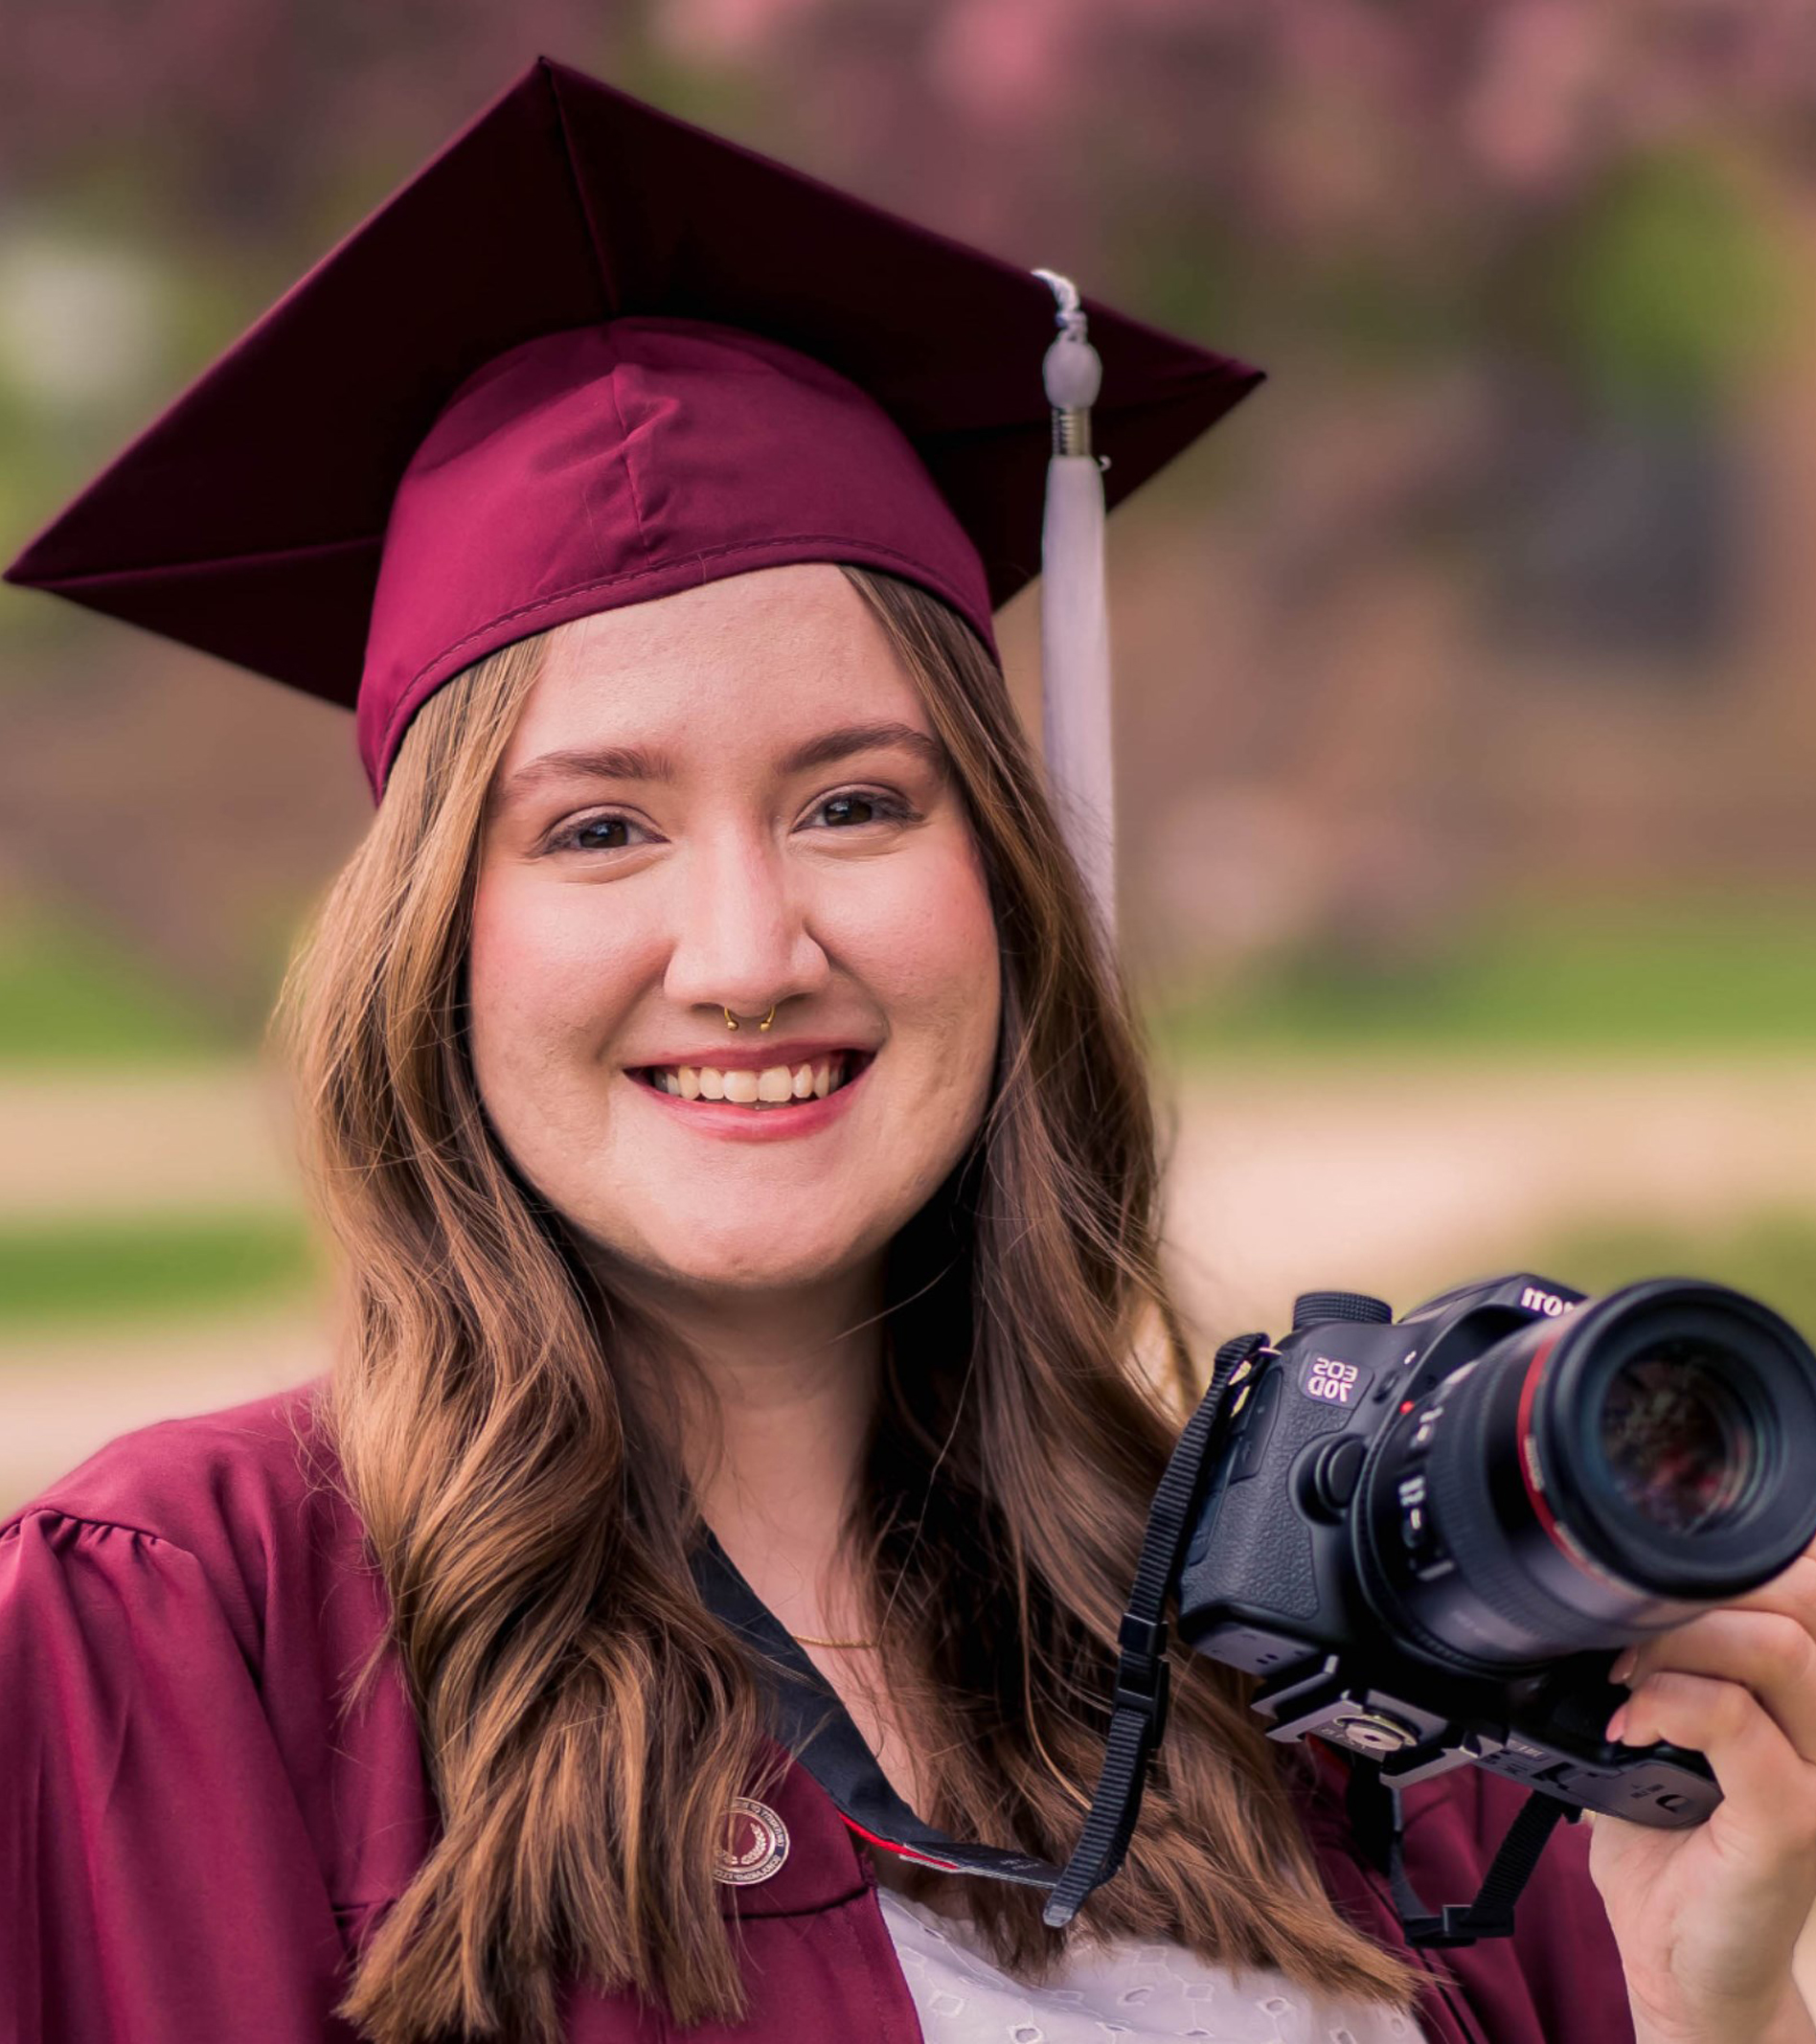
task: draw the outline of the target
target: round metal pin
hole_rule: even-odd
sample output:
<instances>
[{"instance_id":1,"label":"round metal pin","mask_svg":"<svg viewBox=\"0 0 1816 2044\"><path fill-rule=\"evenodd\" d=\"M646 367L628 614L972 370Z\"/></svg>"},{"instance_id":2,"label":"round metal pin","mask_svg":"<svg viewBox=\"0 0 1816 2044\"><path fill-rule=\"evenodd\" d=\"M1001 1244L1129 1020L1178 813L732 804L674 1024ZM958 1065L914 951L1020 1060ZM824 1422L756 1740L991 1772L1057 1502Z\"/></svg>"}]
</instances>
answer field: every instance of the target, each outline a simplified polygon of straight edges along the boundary
<instances>
[{"instance_id":1,"label":"round metal pin","mask_svg":"<svg viewBox=\"0 0 1816 2044\"><path fill-rule=\"evenodd\" d=\"M747 1885L768 1880L784 1863L790 1846L786 1825L773 1809L753 1798L734 1797L727 1818L725 1840L715 1867L715 1879L727 1884Z\"/></svg>"}]
</instances>

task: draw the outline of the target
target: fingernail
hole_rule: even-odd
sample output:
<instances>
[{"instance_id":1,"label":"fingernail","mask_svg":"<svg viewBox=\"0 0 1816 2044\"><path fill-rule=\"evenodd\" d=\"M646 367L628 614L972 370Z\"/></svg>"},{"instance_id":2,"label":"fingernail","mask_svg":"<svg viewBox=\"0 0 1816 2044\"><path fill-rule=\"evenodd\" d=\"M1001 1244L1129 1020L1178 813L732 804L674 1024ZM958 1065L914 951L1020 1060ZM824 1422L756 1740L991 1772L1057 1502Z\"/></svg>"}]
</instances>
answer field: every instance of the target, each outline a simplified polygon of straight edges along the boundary
<instances>
[{"instance_id":1,"label":"fingernail","mask_svg":"<svg viewBox=\"0 0 1816 2044\"><path fill-rule=\"evenodd\" d=\"M1611 1742L1620 1742L1628 1718L1628 1706L1623 1704L1612 1715L1606 1727L1605 1737Z\"/></svg>"},{"instance_id":2,"label":"fingernail","mask_svg":"<svg viewBox=\"0 0 1816 2044\"><path fill-rule=\"evenodd\" d=\"M1625 1684L1631 1676L1637 1664L1637 1648L1629 1647L1619 1656L1609 1670L1609 1678L1612 1682Z\"/></svg>"}]
</instances>

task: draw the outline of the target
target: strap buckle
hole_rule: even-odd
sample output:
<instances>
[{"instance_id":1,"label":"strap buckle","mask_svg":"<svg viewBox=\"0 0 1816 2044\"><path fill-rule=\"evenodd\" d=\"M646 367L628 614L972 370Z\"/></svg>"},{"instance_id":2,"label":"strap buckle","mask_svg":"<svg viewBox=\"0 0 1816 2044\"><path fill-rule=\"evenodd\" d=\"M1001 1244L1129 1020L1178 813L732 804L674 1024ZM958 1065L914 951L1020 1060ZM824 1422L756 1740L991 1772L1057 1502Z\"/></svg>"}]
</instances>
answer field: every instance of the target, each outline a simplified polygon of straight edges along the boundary
<instances>
[{"instance_id":1,"label":"strap buckle","mask_svg":"<svg viewBox=\"0 0 1816 2044\"><path fill-rule=\"evenodd\" d=\"M1147 1738L1156 1748L1165 1730L1169 1707L1171 1668L1166 1653L1169 1627L1166 1621L1145 1619L1133 1612L1124 1612L1119 1630L1120 1654L1112 1700L1112 1711L1132 1710L1143 1718Z\"/></svg>"},{"instance_id":2,"label":"strap buckle","mask_svg":"<svg viewBox=\"0 0 1816 2044\"><path fill-rule=\"evenodd\" d=\"M1556 1824L1578 1814L1573 1806L1536 1787L1528 1795L1504 1836L1472 1901L1447 1904L1435 1911L1423 1903L1412 1882L1405 1861L1403 1825L1399 1794L1373 1761L1351 1760L1345 1797L1352 1831L1363 1853L1386 1871L1396 1914L1409 1944L1418 1948L1463 1947L1482 1940L1512 1937L1515 1927L1515 1906Z\"/></svg>"},{"instance_id":3,"label":"strap buckle","mask_svg":"<svg viewBox=\"0 0 1816 2044\"><path fill-rule=\"evenodd\" d=\"M1515 1928L1512 1910L1483 1910L1474 1902L1467 1904L1444 1904L1437 1915L1411 1916L1402 1919L1401 1928L1410 1945L1427 1949L1463 1947L1474 1944L1478 1940L1511 1937Z\"/></svg>"}]
</instances>

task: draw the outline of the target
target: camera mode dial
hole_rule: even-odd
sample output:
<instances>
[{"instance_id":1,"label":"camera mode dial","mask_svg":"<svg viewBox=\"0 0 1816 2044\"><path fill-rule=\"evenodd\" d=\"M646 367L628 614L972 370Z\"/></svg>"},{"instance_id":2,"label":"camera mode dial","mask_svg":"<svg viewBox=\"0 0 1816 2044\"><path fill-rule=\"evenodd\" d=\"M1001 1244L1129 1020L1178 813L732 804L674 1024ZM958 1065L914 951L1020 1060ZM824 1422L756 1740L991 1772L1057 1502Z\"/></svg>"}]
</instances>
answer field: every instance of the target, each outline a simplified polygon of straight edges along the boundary
<instances>
[{"instance_id":1,"label":"camera mode dial","mask_svg":"<svg viewBox=\"0 0 1816 2044\"><path fill-rule=\"evenodd\" d=\"M1386 1302L1371 1296L1341 1291L1312 1291L1298 1295L1293 1307L1293 1331L1300 1331L1315 1326L1336 1322L1385 1324L1393 1322L1393 1307Z\"/></svg>"}]
</instances>

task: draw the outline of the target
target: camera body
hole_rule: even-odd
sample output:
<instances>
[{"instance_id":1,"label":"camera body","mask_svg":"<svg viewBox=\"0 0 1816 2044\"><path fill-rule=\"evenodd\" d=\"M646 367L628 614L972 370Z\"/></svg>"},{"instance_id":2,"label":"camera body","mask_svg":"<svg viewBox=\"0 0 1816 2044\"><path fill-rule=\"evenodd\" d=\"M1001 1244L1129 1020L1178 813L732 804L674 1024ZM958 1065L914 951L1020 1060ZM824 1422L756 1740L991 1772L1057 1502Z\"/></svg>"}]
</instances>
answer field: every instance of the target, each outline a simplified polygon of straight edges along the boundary
<instances>
[{"instance_id":1,"label":"camera body","mask_svg":"<svg viewBox=\"0 0 1816 2044\"><path fill-rule=\"evenodd\" d=\"M1631 1750L1606 1740L1603 1728L1625 1693L1605 1679L1619 1649L1772 1578L1816 1534L1816 1510L1789 1468L1789 1442L1816 1441L1816 1359L1793 1329L1744 1294L1687 1281L1649 1281L1598 1300L1525 1272L1444 1293L1397 1322L1384 1302L1347 1292L1302 1295L1290 1333L1236 1367L1177 1579L1177 1634L1191 1647L1260 1678L1253 1704L1283 1740L1314 1734L1378 1763L1384 1781L1404 1784L1472 1762L1573 1805L1672 1828L1702 1822L1721 1798L1702 1757L1664 1744Z\"/></svg>"}]
</instances>

